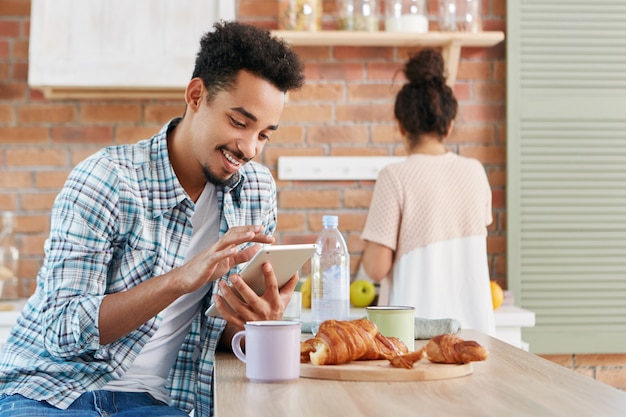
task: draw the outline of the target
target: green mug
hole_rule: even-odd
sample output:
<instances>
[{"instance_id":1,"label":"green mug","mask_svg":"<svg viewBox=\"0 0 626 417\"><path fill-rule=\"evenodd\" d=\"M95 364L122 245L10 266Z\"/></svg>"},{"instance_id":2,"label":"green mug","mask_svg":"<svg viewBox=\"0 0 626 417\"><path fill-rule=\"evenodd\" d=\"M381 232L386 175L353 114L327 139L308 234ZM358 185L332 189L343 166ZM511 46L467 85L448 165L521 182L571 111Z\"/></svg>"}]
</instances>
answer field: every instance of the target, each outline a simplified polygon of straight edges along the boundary
<instances>
[{"instance_id":1,"label":"green mug","mask_svg":"<svg viewBox=\"0 0 626 417\"><path fill-rule=\"evenodd\" d=\"M408 306L371 306L366 308L367 318L376 324L380 333L384 336L389 337L395 337L401 339L410 351L414 351L415 339L415 324L414 315L415 308Z\"/></svg>"}]
</instances>

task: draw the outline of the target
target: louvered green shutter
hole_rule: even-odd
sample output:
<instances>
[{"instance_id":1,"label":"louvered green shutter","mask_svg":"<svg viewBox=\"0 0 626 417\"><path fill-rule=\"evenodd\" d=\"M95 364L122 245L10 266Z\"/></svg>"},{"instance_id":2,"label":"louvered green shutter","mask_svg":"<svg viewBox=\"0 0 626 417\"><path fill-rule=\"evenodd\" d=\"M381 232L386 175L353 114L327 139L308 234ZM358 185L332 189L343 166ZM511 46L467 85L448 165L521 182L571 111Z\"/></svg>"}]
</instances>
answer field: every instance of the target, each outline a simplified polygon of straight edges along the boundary
<instances>
[{"instance_id":1,"label":"louvered green shutter","mask_svg":"<svg viewBox=\"0 0 626 417\"><path fill-rule=\"evenodd\" d=\"M626 352L626 0L507 0L507 238L508 285L515 295L517 304L536 313L536 327L523 331L523 339L530 344L531 351L539 353L601 353Z\"/></svg>"}]
</instances>

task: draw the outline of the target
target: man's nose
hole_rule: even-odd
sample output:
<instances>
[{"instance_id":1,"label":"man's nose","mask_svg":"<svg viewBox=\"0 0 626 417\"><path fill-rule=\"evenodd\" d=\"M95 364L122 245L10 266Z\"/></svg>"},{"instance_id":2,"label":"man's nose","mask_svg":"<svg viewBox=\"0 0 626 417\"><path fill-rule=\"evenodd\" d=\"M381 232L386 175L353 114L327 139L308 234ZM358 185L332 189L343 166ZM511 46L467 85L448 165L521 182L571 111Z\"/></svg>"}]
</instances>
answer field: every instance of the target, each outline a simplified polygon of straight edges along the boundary
<instances>
[{"instance_id":1,"label":"man's nose","mask_svg":"<svg viewBox=\"0 0 626 417\"><path fill-rule=\"evenodd\" d=\"M255 136L253 137L249 137L242 139L237 142L237 148L241 153L243 157L246 161L252 160L257 154L259 152L260 144L259 138Z\"/></svg>"}]
</instances>

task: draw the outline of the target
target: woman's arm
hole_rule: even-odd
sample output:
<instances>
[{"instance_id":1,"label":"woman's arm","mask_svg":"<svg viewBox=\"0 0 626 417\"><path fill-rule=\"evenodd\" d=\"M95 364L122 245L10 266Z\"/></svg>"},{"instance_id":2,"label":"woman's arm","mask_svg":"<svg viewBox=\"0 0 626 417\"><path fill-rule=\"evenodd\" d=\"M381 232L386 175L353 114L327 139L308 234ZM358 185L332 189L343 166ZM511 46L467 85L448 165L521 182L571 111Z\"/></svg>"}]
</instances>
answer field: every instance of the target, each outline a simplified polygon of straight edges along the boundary
<instances>
[{"instance_id":1,"label":"woman's arm","mask_svg":"<svg viewBox=\"0 0 626 417\"><path fill-rule=\"evenodd\" d=\"M393 258L394 254L393 250L386 246L369 241L365 241L365 245L362 260L363 267L367 275L374 281L379 282L389 275L393 264Z\"/></svg>"}]
</instances>

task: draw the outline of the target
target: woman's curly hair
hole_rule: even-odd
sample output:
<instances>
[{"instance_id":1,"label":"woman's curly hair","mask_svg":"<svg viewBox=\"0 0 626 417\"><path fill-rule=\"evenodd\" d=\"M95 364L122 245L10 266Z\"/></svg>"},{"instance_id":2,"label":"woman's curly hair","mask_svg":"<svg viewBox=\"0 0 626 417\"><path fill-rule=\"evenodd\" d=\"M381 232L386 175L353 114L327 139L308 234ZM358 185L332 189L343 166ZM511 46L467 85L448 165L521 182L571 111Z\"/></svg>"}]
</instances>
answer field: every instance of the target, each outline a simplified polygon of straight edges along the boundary
<instances>
[{"instance_id":1,"label":"woman's curly hair","mask_svg":"<svg viewBox=\"0 0 626 417\"><path fill-rule=\"evenodd\" d=\"M271 83L278 89L283 92L299 88L304 84L303 64L297 54L282 40L272 36L269 31L258 27L233 21L215 23L213 30L205 34L200 41L200 49L197 55L192 77L197 77L202 79L209 93L209 98L214 97L218 92L230 89L234 86L236 75L243 69Z\"/></svg>"},{"instance_id":2,"label":"woman's curly hair","mask_svg":"<svg viewBox=\"0 0 626 417\"><path fill-rule=\"evenodd\" d=\"M428 133L436 133L442 139L446 136L449 126L456 116L458 104L452 90L445 82L444 63L441 53L433 49L427 48L410 57L404 68L404 73L408 81L397 94L394 109L394 115L406 132L410 141L416 142L421 134Z\"/></svg>"}]
</instances>

